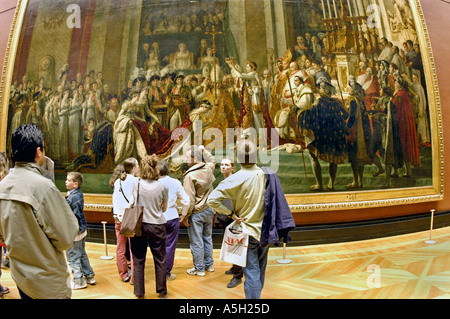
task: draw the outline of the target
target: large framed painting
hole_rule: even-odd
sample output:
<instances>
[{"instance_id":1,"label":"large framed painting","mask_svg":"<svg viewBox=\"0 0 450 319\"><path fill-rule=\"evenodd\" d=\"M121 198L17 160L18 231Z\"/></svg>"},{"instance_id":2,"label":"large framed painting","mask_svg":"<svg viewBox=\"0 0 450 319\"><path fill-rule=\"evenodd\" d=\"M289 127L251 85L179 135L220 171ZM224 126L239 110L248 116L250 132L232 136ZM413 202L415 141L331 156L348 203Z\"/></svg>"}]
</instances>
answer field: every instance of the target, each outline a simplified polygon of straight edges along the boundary
<instances>
[{"instance_id":1,"label":"large framed painting","mask_svg":"<svg viewBox=\"0 0 450 319\"><path fill-rule=\"evenodd\" d=\"M0 149L10 153L10 133L19 125L32 122L43 130L46 154L53 162L56 185L63 191L67 171L81 171L85 179L86 209L104 211L109 210L112 191L108 183L115 167L129 157L140 159L150 153L170 161L173 176L182 179L184 153L191 144L201 144L211 151L217 163L216 184L222 180L219 164L224 156L236 159L236 145L240 139L252 139L258 146L258 161L278 174L292 210L297 212L375 207L441 200L443 196L443 139L439 90L427 28L419 0L158 0L19 0L10 36L1 84L1 116Z\"/></svg>"}]
</instances>

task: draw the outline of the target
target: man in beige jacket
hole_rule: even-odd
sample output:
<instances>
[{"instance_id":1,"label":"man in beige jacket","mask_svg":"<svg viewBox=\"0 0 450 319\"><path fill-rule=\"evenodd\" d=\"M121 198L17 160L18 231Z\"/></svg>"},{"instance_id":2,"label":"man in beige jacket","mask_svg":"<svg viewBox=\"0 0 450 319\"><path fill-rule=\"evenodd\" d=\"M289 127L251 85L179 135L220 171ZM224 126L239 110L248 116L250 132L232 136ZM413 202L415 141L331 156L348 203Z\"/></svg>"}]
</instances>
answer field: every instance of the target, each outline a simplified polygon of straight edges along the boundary
<instances>
[{"instance_id":1,"label":"man in beige jacket","mask_svg":"<svg viewBox=\"0 0 450 319\"><path fill-rule=\"evenodd\" d=\"M210 272L214 271L213 262L212 223L214 212L206 203L209 195L213 189L215 162L214 156L202 146L192 146L186 155L186 162L190 168L184 174L183 186L190 200L189 210L186 214L181 216L180 222L187 226L191 252L193 257L194 268L187 269L187 273L191 275L205 276L205 270Z\"/></svg>"},{"instance_id":2,"label":"man in beige jacket","mask_svg":"<svg viewBox=\"0 0 450 319\"><path fill-rule=\"evenodd\" d=\"M64 251L71 247L78 232L78 222L66 201L53 182L43 176L40 168L45 158L45 153L42 133L38 127L32 124L17 127L13 132L11 142L12 158L15 163L15 169L0 182L0 241L6 244L10 260L11 276L16 283L22 298L44 299L71 298L71 292L68 268L64 255Z\"/></svg>"}]
</instances>

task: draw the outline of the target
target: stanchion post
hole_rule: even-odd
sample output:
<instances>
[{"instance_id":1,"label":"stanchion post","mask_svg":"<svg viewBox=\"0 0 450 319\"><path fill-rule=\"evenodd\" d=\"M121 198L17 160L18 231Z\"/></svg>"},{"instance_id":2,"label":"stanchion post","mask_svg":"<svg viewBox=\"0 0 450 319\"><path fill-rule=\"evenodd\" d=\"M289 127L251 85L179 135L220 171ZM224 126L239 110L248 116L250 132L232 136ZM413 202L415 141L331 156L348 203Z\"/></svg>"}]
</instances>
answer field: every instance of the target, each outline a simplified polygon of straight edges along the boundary
<instances>
[{"instance_id":1,"label":"stanchion post","mask_svg":"<svg viewBox=\"0 0 450 319\"><path fill-rule=\"evenodd\" d=\"M286 243L283 243L283 259L279 259L278 258L277 263L286 264L291 263L291 260L290 259L286 259Z\"/></svg>"},{"instance_id":2,"label":"stanchion post","mask_svg":"<svg viewBox=\"0 0 450 319\"><path fill-rule=\"evenodd\" d=\"M434 215L435 209L431 209L431 220L430 225L429 240L426 240L425 243L430 244L434 244L437 242L433 240L432 239L432 235L434 220Z\"/></svg>"},{"instance_id":3,"label":"stanchion post","mask_svg":"<svg viewBox=\"0 0 450 319\"><path fill-rule=\"evenodd\" d=\"M107 244L106 227L106 221L102 221L103 227L104 242L105 248L105 255L100 257L101 259L105 260L109 260L113 259L113 256L109 256L108 253Z\"/></svg>"}]
</instances>

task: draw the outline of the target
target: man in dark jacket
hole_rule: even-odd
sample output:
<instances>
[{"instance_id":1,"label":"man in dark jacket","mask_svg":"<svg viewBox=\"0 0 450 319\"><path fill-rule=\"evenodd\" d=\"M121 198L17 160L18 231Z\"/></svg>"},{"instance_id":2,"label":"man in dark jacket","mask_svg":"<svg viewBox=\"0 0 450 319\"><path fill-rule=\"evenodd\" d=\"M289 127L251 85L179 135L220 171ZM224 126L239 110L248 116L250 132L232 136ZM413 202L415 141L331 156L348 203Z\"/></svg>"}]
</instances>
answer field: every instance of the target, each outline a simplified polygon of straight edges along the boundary
<instances>
[{"instance_id":1,"label":"man in dark jacket","mask_svg":"<svg viewBox=\"0 0 450 319\"><path fill-rule=\"evenodd\" d=\"M267 180L264 195L264 199L265 203L264 208L264 217L261 231L260 246L265 246L271 243L278 244L281 242L288 243L291 239L288 232L295 228L295 223L279 179L275 172L266 167L262 166L261 168L264 172Z\"/></svg>"}]
</instances>

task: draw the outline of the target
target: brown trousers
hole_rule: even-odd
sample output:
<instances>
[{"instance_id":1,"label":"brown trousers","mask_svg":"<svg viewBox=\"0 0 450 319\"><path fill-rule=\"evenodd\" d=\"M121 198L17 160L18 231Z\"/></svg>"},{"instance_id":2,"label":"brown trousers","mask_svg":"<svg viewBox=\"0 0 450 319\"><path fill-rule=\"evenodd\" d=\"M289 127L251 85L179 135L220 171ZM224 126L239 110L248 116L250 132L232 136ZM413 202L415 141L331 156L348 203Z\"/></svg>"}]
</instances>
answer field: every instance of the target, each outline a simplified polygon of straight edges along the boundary
<instances>
[{"instance_id":1,"label":"brown trousers","mask_svg":"<svg viewBox=\"0 0 450 319\"><path fill-rule=\"evenodd\" d=\"M147 248L149 246L153 256L155 271L156 293L167 293L166 278L166 228L166 224L156 224L142 223L142 236L131 238L131 250L133 258L134 282L134 293L137 297L141 297L145 295L145 281L144 277Z\"/></svg>"}]
</instances>

